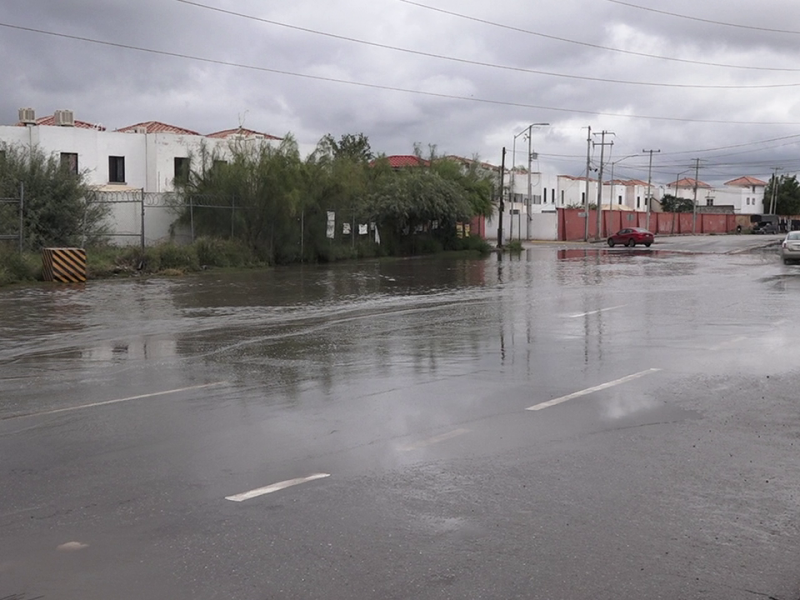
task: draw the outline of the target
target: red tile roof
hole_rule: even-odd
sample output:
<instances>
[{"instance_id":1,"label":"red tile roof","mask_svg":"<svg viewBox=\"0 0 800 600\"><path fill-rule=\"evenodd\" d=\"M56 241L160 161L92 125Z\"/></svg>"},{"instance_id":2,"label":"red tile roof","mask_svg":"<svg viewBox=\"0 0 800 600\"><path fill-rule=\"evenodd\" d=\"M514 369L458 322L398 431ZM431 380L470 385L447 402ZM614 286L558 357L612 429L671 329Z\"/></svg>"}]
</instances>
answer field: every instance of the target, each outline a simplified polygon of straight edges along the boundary
<instances>
[{"instance_id":1,"label":"red tile roof","mask_svg":"<svg viewBox=\"0 0 800 600\"><path fill-rule=\"evenodd\" d=\"M686 177L676 182L672 182L668 184L668 187L685 188L693 188L695 185L695 179ZM698 188L705 188L709 189L712 187L710 185L704 182L697 180L696 184Z\"/></svg>"},{"instance_id":2,"label":"red tile roof","mask_svg":"<svg viewBox=\"0 0 800 600\"><path fill-rule=\"evenodd\" d=\"M107 129L101 125L91 123L74 119L74 128L91 129L95 129L100 131L104 131ZM38 126L55 126L55 118L53 114L49 116L37 118L35 124ZM21 127L26 126L26 123L19 122L15 125Z\"/></svg>"},{"instance_id":3,"label":"red tile roof","mask_svg":"<svg viewBox=\"0 0 800 600\"><path fill-rule=\"evenodd\" d=\"M131 133L135 132L135 128L140 127L146 128L147 133L168 133L186 135L193 135L200 136L200 133L194 131L179 127L156 121L146 121L115 130L119 132Z\"/></svg>"},{"instance_id":4,"label":"red tile roof","mask_svg":"<svg viewBox=\"0 0 800 600\"><path fill-rule=\"evenodd\" d=\"M389 163L392 168L403 168L410 167L429 166L429 162L414 155L394 155L386 157Z\"/></svg>"},{"instance_id":5,"label":"red tile roof","mask_svg":"<svg viewBox=\"0 0 800 600\"><path fill-rule=\"evenodd\" d=\"M283 138L245 128L235 128L216 132L206 135L210 138L219 138L223 139L228 138L234 135L241 135L247 138L256 138L260 136L265 139L276 140L282 140Z\"/></svg>"},{"instance_id":6,"label":"red tile roof","mask_svg":"<svg viewBox=\"0 0 800 600\"><path fill-rule=\"evenodd\" d=\"M727 182L724 185L731 186L741 187L762 186L766 187L767 183L763 181L753 177L749 176L744 176Z\"/></svg>"}]
</instances>

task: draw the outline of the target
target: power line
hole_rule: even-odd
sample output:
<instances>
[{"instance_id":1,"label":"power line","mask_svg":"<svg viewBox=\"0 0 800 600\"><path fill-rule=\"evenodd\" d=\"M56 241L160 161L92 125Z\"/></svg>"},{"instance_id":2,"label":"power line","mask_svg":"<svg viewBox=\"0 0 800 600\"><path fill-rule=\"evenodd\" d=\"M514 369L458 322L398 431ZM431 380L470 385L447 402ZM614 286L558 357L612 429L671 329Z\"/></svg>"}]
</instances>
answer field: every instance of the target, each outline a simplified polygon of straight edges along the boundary
<instances>
[{"instance_id":1,"label":"power line","mask_svg":"<svg viewBox=\"0 0 800 600\"><path fill-rule=\"evenodd\" d=\"M404 3L428 10L500 28L556 41L602 50L660 60L699 65L746 70L791 72L798 72L800 69L794 68L768 67L759 67L702 61L657 55L595 44L572 39L542 33L467 15L419 3L412 0L397 0Z\"/></svg>"},{"instance_id":2,"label":"power line","mask_svg":"<svg viewBox=\"0 0 800 600\"><path fill-rule=\"evenodd\" d=\"M796 35L800 35L800 31L776 29L731 23L726 22L695 17L641 6L619 0L606 0L609 2L637 9L683 19L711 24L721 26L774 33L779 33Z\"/></svg>"},{"instance_id":3,"label":"power line","mask_svg":"<svg viewBox=\"0 0 800 600\"><path fill-rule=\"evenodd\" d=\"M327 77L234 62L195 56L181 53L159 50L126 44L43 30L0 22L1 27L100 45L207 63L312 80L349 85L358 87L411 94L443 99L465 101L483 104L597 116L616 117L644 120L691 123L770 126L800 126L800 122L764 121L748 121L713 119L699 119L650 115L621 114L579 109L530 104L433 92Z\"/></svg>"},{"instance_id":4,"label":"power line","mask_svg":"<svg viewBox=\"0 0 800 600\"><path fill-rule=\"evenodd\" d=\"M190 0L175 0L180 3L199 8L266 24L277 26L337 40L419 56L469 65L551 77L604 83L609 84L689 89L771 89L800 87L800 83L762 84L750 85L706 85L620 80L598 77L583 76L484 62L406 48L345 36L294 25L208 5Z\"/></svg>"}]
</instances>

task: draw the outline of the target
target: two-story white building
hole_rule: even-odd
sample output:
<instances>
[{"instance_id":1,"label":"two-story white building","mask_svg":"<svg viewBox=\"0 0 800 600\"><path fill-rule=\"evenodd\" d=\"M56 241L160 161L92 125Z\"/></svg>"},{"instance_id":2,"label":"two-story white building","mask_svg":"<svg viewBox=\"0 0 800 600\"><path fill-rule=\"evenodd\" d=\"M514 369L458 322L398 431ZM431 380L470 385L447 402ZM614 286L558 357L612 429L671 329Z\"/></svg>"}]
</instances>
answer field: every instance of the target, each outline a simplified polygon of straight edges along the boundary
<instances>
[{"instance_id":1,"label":"two-story white building","mask_svg":"<svg viewBox=\"0 0 800 600\"><path fill-rule=\"evenodd\" d=\"M679 198L693 200L696 193L696 200L698 207L731 207L735 214L761 214L767 212L763 204L764 194L767 183L752 176L744 176L729 181L720 187L714 187L702 181L687 177L668 184L669 193Z\"/></svg>"},{"instance_id":2,"label":"two-story white building","mask_svg":"<svg viewBox=\"0 0 800 600\"><path fill-rule=\"evenodd\" d=\"M224 158L229 156L232 142L263 143L281 139L275 136L241 128L205 134L156 121L148 121L109 131L104 126L76 119L72 111L60 110L51 115L37 118L33 109L19 109L19 123L0 127L0 146L36 147L48 155L55 154L66 167L76 172L86 172L87 182L101 194L130 199L112 205L110 224L114 233L121 235L111 240L120 243L134 243L133 237L142 229L141 202L136 203L137 195L143 199L145 194L161 194L172 191L174 179L188 172L190 157L199 156L203 149ZM145 235L147 244L166 238L176 214L162 205L158 211L156 200L149 203L152 209L145 211Z\"/></svg>"}]
</instances>

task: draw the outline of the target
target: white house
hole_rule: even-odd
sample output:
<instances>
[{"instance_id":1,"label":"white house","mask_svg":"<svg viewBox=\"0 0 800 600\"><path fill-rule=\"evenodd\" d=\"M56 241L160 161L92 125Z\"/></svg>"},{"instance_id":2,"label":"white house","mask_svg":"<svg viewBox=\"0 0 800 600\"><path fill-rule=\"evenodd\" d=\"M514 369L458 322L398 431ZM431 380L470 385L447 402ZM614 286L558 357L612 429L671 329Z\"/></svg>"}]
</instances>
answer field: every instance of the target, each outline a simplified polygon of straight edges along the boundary
<instances>
[{"instance_id":1,"label":"white house","mask_svg":"<svg viewBox=\"0 0 800 600\"><path fill-rule=\"evenodd\" d=\"M711 196L706 199L706 205L733 205L735 213L744 214L760 214L769 212L769 206L765 207L763 202L767 183L754 177L744 176L725 183L723 188L716 188ZM709 199L713 204L708 204Z\"/></svg>"},{"instance_id":2,"label":"white house","mask_svg":"<svg viewBox=\"0 0 800 600\"><path fill-rule=\"evenodd\" d=\"M262 143L281 138L241 128L206 134L155 121L144 122L110 131L101 125L75 119L72 111L60 110L49 116L36 118L33 109L20 109L18 124L0 127L0 146L37 147L46 154L54 154L70 169L87 173L87 183L109 198L113 193L116 204L112 204L111 225L118 237L111 240L120 243L134 243L141 230L142 201L149 194L144 225L146 242L151 243L166 238L176 215L157 200L157 195L172 191L174 179L187 171L190 157L199 155L202 147L223 157L229 156L232 140Z\"/></svg>"},{"instance_id":3,"label":"white house","mask_svg":"<svg viewBox=\"0 0 800 600\"><path fill-rule=\"evenodd\" d=\"M716 188L704 182L689 177L668 184L669 192L679 198L694 200L696 186L696 197L698 206L732 207L735 214L760 214L768 211L763 204L764 193L767 183L754 177L748 176L743 176L725 183L723 187Z\"/></svg>"}]
</instances>

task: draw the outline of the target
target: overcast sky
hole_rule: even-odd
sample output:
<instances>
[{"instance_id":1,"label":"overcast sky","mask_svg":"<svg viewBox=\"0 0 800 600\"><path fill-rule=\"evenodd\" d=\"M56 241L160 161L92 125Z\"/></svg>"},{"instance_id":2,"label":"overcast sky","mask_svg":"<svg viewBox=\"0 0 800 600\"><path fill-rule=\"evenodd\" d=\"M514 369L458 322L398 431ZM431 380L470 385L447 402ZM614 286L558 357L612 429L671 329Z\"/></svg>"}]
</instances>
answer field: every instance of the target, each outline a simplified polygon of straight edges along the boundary
<instances>
[{"instance_id":1,"label":"overcast sky","mask_svg":"<svg viewBox=\"0 0 800 600\"><path fill-rule=\"evenodd\" d=\"M533 123L550 123L533 129L534 169L577 176L585 173L588 125L594 134L608 130L604 179L608 181L613 161L615 178L647 178L647 157L630 155L653 149L653 181L665 183L694 173L694 159L701 159L699 179L716 184L745 174L767 179L777 166L790 175L800 170L800 3L796 0L701 2L694 0L417 0L196 0L4 0L0 5L0 46L5 84L0 100L0 124L14 124L20 107L32 107L40 117L62 108L73 109L76 118L114 129L150 119L207 133L240 125L280 136L291 133L306 153L325 134L365 133L376 153L411 154L414 144L435 145L439 153L474 157L499 165L504 145L510 165L514 137ZM519 134L515 164L527 163L527 141ZM601 146L592 148L593 169L599 167Z\"/></svg>"}]
</instances>

